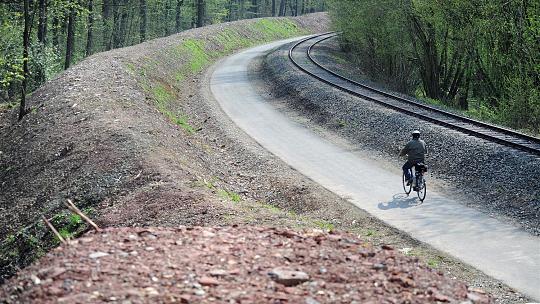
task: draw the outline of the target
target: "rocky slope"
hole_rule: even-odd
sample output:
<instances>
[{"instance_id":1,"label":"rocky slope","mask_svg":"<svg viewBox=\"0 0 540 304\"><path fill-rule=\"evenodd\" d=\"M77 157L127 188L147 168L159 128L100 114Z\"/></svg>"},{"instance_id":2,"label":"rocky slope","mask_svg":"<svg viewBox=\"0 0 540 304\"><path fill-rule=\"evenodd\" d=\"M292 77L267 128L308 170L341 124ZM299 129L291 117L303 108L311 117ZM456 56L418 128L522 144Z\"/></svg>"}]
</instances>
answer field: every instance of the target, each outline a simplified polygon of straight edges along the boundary
<instances>
[{"instance_id":1,"label":"rocky slope","mask_svg":"<svg viewBox=\"0 0 540 304\"><path fill-rule=\"evenodd\" d=\"M154 228L130 228L108 229L99 233L91 233L73 242L70 246L60 247L36 264L23 271L17 279L0 289L0 298L6 299L6 303L32 302L47 303L91 303L96 302L149 303L407 303L490 303L490 298L481 292L470 290L461 282L449 279L437 272L419 263L417 258L405 257L389 246L375 249L351 234L328 234L318 230L295 231L273 228L237 227L221 228L182 227L174 229Z\"/></svg>"}]
</instances>

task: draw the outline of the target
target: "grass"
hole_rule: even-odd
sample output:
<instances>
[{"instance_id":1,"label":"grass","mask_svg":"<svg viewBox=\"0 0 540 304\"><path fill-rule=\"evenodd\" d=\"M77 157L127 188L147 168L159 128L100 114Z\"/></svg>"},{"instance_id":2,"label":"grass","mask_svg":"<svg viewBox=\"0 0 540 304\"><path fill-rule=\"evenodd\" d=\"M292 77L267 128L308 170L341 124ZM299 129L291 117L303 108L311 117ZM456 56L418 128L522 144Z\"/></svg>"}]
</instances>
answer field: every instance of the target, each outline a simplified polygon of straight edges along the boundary
<instances>
[{"instance_id":1,"label":"grass","mask_svg":"<svg viewBox=\"0 0 540 304\"><path fill-rule=\"evenodd\" d=\"M369 237L376 236L377 234L375 230L369 229L365 232L365 235Z\"/></svg>"},{"instance_id":2,"label":"grass","mask_svg":"<svg viewBox=\"0 0 540 304\"><path fill-rule=\"evenodd\" d=\"M427 265L432 268L436 268L438 267L440 262L437 259L431 258L427 260Z\"/></svg>"},{"instance_id":3,"label":"grass","mask_svg":"<svg viewBox=\"0 0 540 304\"><path fill-rule=\"evenodd\" d=\"M187 133L192 134L196 132L195 128L189 123L187 116L181 113L175 113L169 109L169 105L176 99L171 89L167 89L163 84L159 84L150 89L153 96L157 109L171 121L186 131Z\"/></svg>"},{"instance_id":4,"label":"grass","mask_svg":"<svg viewBox=\"0 0 540 304\"><path fill-rule=\"evenodd\" d=\"M262 202L259 202L260 205L264 208L269 210L273 213L279 213L283 211L280 208L270 204Z\"/></svg>"},{"instance_id":5,"label":"grass","mask_svg":"<svg viewBox=\"0 0 540 304\"><path fill-rule=\"evenodd\" d=\"M224 189L218 189L217 192L220 197L226 200L229 200L233 202L240 202L241 200L241 198L239 194L235 192L226 190Z\"/></svg>"},{"instance_id":6,"label":"grass","mask_svg":"<svg viewBox=\"0 0 540 304\"><path fill-rule=\"evenodd\" d=\"M313 223L319 228L326 231L331 231L335 229L334 223L333 225L332 223L322 220L314 220Z\"/></svg>"},{"instance_id":7,"label":"grass","mask_svg":"<svg viewBox=\"0 0 540 304\"><path fill-rule=\"evenodd\" d=\"M165 49L154 56L144 58L141 64L131 63L125 64L127 70L139 77L142 87L153 97L157 109L171 121L190 134L195 133L196 129L189 123L189 118L184 114L174 110L177 102L177 90L187 85L193 85L186 80L203 71L217 60L232 53L236 50L279 39L283 39L309 33L305 30L300 28L295 22L285 19L260 19L239 27L233 25L218 32L213 36L204 39L194 38L187 38L181 41L178 45ZM173 67L177 61L180 65L171 69L171 62Z\"/></svg>"}]
</instances>

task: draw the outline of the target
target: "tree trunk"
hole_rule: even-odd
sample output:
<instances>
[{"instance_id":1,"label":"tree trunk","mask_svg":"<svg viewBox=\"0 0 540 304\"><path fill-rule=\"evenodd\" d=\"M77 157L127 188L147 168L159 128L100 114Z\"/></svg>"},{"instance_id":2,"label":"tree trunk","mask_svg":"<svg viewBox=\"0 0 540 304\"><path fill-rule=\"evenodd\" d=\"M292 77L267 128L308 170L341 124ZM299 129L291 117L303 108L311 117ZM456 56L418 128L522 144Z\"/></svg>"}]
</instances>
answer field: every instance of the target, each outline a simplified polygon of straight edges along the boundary
<instances>
[{"instance_id":1,"label":"tree trunk","mask_svg":"<svg viewBox=\"0 0 540 304\"><path fill-rule=\"evenodd\" d=\"M256 18L258 15L258 1L256 0L252 0L251 2L252 8L251 6L252 18Z\"/></svg>"},{"instance_id":2,"label":"tree trunk","mask_svg":"<svg viewBox=\"0 0 540 304\"><path fill-rule=\"evenodd\" d=\"M272 0L271 14L274 18L276 15L276 0Z\"/></svg>"},{"instance_id":3,"label":"tree trunk","mask_svg":"<svg viewBox=\"0 0 540 304\"><path fill-rule=\"evenodd\" d=\"M147 9L146 0L140 0L139 3L139 16L140 20L139 33L139 37L141 43L146 40L147 17Z\"/></svg>"},{"instance_id":4,"label":"tree trunk","mask_svg":"<svg viewBox=\"0 0 540 304\"><path fill-rule=\"evenodd\" d=\"M183 4L184 0L177 0L176 6L176 10L175 27L176 33L180 32L181 30L181 8Z\"/></svg>"},{"instance_id":5,"label":"tree trunk","mask_svg":"<svg viewBox=\"0 0 540 304\"><path fill-rule=\"evenodd\" d=\"M46 0L39 0L39 10L38 31L38 40L43 46L46 42L47 22L47 7Z\"/></svg>"},{"instance_id":6,"label":"tree trunk","mask_svg":"<svg viewBox=\"0 0 540 304\"><path fill-rule=\"evenodd\" d=\"M21 120L26 113L26 98L25 100L27 85L27 81L29 76L28 61L29 54L28 47L29 49L30 28L31 24L30 17L30 0L24 0L24 20L23 43L23 77L22 84L21 99L18 119Z\"/></svg>"},{"instance_id":7,"label":"tree trunk","mask_svg":"<svg viewBox=\"0 0 540 304\"><path fill-rule=\"evenodd\" d=\"M226 19L228 22L232 21L232 12L233 4L233 0L229 0L228 2L227 17Z\"/></svg>"},{"instance_id":8,"label":"tree trunk","mask_svg":"<svg viewBox=\"0 0 540 304\"><path fill-rule=\"evenodd\" d=\"M55 16L54 15L52 22L52 32L53 30L52 37L52 43L55 48L58 48L59 46L59 33L58 29L59 25L59 21L57 17Z\"/></svg>"},{"instance_id":9,"label":"tree trunk","mask_svg":"<svg viewBox=\"0 0 540 304\"><path fill-rule=\"evenodd\" d=\"M39 54L41 58L44 58L46 40L47 22L47 5L46 0L39 0L39 14L38 27L38 31L37 35L39 44ZM43 60L40 60L36 69L35 78L39 83L45 82L45 69Z\"/></svg>"},{"instance_id":10,"label":"tree trunk","mask_svg":"<svg viewBox=\"0 0 540 304\"><path fill-rule=\"evenodd\" d=\"M239 0L239 10L237 18L237 20L239 19L243 19L245 15L245 8L244 1L246 0Z\"/></svg>"},{"instance_id":11,"label":"tree trunk","mask_svg":"<svg viewBox=\"0 0 540 304\"><path fill-rule=\"evenodd\" d=\"M66 52L64 69L68 69L69 68L71 64L74 47L75 22L76 9L73 6L70 10L68 20L67 31Z\"/></svg>"},{"instance_id":12,"label":"tree trunk","mask_svg":"<svg viewBox=\"0 0 540 304\"><path fill-rule=\"evenodd\" d=\"M111 1L113 0L103 0L102 10L103 30L102 36L103 40L103 48L105 51L110 50L112 46L111 31L112 28L111 23Z\"/></svg>"},{"instance_id":13,"label":"tree trunk","mask_svg":"<svg viewBox=\"0 0 540 304\"><path fill-rule=\"evenodd\" d=\"M117 49L120 45L120 29L119 31L120 25L120 14L119 1L122 1L120 0L113 0L112 5L113 3L113 20L111 28L112 28L112 34L111 32L112 40L112 47Z\"/></svg>"},{"instance_id":14,"label":"tree trunk","mask_svg":"<svg viewBox=\"0 0 540 304\"><path fill-rule=\"evenodd\" d=\"M204 26L205 5L205 4L204 0L196 0L197 2L197 27L200 27Z\"/></svg>"},{"instance_id":15,"label":"tree trunk","mask_svg":"<svg viewBox=\"0 0 540 304\"><path fill-rule=\"evenodd\" d=\"M93 4L93 0L88 0L88 28L87 35L86 52L86 56L90 56L93 52L93 27L94 19Z\"/></svg>"},{"instance_id":16,"label":"tree trunk","mask_svg":"<svg viewBox=\"0 0 540 304\"><path fill-rule=\"evenodd\" d=\"M119 23L118 41L118 45L115 47L123 47L127 44L125 44L127 36L128 13L129 12L128 3L129 0L123 0L121 10L122 8L122 11L120 15Z\"/></svg>"},{"instance_id":17,"label":"tree trunk","mask_svg":"<svg viewBox=\"0 0 540 304\"><path fill-rule=\"evenodd\" d=\"M281 16L285 16L286 4L286 0L280 0L279 13L278 15Z\"/></svg>"}]
</instances>

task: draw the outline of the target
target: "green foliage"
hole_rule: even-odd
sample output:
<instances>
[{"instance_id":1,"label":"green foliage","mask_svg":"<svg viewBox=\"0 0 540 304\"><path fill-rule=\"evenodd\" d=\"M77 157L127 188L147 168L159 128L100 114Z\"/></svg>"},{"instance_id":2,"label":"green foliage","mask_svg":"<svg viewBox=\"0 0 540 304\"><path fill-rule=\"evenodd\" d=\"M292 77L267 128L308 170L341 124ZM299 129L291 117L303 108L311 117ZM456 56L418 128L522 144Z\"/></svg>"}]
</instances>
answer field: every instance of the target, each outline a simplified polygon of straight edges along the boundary
<instances>
[{"instance_id":1,"label":"green foliage","mask_svg":"<svg viewBox=\"0 0 540 304\"><path fill-rule=\"evenodd\" d=\"M67 44L66 21L73 10L75 14L75 33L72 65L81 60L89 53L137 44L145 40L166 36L194 27L197 22L197 11L193 1L145 0L146 26L141 27L143 19L141 13L140 1L119 1L93 0L92 12L88 6L89 1L61 0L46 1L46 32L45 43L38 42L37 35L39 27L40 14L38 1L31 1L30 13L32 25L28 63L30 72L26 92L31 92L58 73L63 70ZM24 18L22 1L0 1L0 103L17 101L20 97L23 74L23 38ZM206 0L203 17L204 25L255 17L266 17L271 15L271 7L269 1L258 1L255 8L250 0L241 2L222 0ZM201 71L215 54L208 54L200 51L206 49L203 41L191 40L184 43L182 51L193 56L189 70L179 71L175 78L179 82L184 80L187 73ZM277 32L276 36L288 32L293 32L294 23L284 24L265 23L256 24L265 35L260 39L265 39ZM305 3L299 14L324 10L324 0L313 0ZM86 50L87 38L91 29L92 35L91 48ZM240 39L235 42L247 46L250 42ZM92 28L88 22L90 15L93 20ZM293 13L289 8L287 15ZM236 49L230 46L229 50Z\"/></svg>"},{"instance_id":2,"label":"green foliage","mask_svg":"<svg viewBox=\"0 0 540 304\"><path fill-rule=\"evenodd\" d=\"M408 0L374 0L354 1L332 0L330 8L330 15L336 28L343 32L340 42L344 50L352 52L354 59L370 77L377 81L385 82L398 91L413 94L420 88L422 92L416 96L429 97L428 102L441 106L465 109L464 114L540 134L540 106L539 102L540 84L540 1L494 1L482 0L464 1Z\"/></svg>"}]
</instances>

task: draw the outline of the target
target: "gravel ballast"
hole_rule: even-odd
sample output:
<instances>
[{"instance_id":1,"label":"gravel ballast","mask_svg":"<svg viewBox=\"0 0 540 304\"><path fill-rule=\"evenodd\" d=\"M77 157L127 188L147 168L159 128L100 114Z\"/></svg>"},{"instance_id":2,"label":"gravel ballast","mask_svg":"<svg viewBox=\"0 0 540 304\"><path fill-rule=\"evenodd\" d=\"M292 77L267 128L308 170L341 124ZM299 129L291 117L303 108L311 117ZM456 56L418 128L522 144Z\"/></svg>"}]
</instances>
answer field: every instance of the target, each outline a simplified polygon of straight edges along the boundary
<instances>
[{"instance_id":1,"label":"gravel ballast","mask_svg":"<svg viewBox=\"0 0 540 304\"><path fill-rule=\"evenodd\" d=\"M536 235L540 235L540 158L535 156L454 131L396 112L362 99L349 95L322 83L296 69L289 61L287 56L288 46L280 49L265 58L265 70L269 76L268 82L273 84L273 92L279 96L291 95L290 106L319 125L349 140L356 145L372 154L376 158L389 160L399 169L404 161L397 156L400 150L409 139L413 129L421 130L423 138L428 144L429 154L426 160L430 167L431 182L444 186L440 190L448 191L451 196L459 198L468 205L484 212L515 224ZM316 49L315 54L319 62L330 68L339 66L332 57Z\"/></svg>"},{"instance_id":2,"label":"gravel ballast","mask_svg":"<svg viewBox=\"0 0 540 304\"><path fill-rule=\"evenodd\" d=\"M294 231L276 228L249 227L207 228L196 227L192 228L130 228L108 229L99 233L90 233L67 246L59 247L38 263L24 270L18 277L0 290L0 298L6 299L6 303L32 302L49 303L93 303L106 301L128 303L363 303L491 303L491 299L480 291L467 288L465 284L447 278L440 273L418 263L418 258L404 256L389 246L374 248L351 234L341 233L328 234L318 230Z\"/></svg>"}]
</instances>

